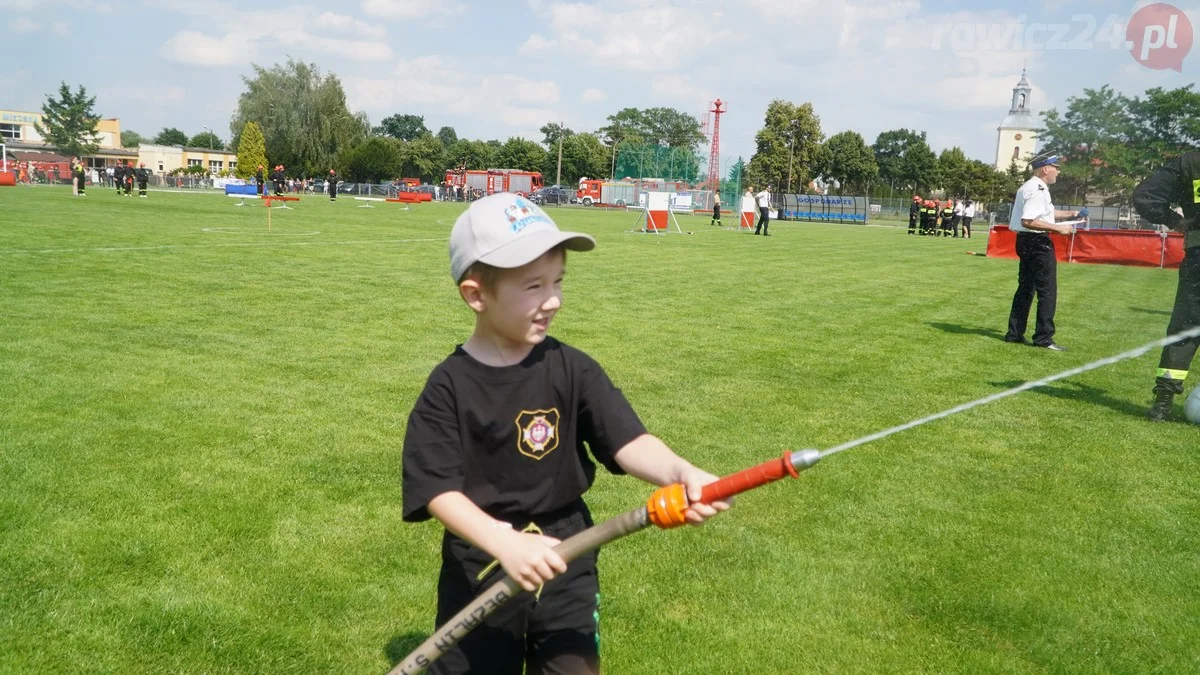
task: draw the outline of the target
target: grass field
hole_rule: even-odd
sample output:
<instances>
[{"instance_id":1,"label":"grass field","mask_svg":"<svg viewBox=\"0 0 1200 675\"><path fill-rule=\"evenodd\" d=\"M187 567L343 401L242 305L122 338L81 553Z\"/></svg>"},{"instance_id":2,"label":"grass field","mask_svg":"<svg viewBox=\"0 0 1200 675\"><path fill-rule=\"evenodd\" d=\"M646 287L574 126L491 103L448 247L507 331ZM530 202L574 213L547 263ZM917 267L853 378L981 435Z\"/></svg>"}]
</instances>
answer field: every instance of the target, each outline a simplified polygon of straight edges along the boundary
<instances>
[{"instance_id":1,"label":"grass field","mask_svg":"<svg viewBox=\"0 0 1200 675\"><path fill-rule=\"evenodd\" d=\"M400 521L400 449L407 415L430 369L470 333L471 317L449 280L446 241L461 205L431 204L405 211L311 198L265 222L265 209L212 195L156 193L144 201L94 189L78 200L64 187L0 191L0 672L229 672L382 673L431 631L439 528ZM701 528L642 532L603 550L602 656L610 673L983 672L1196 672L1200 665L1200 429L1184 423L1154 425L1143 420L1158 353L958 415L828 459L801 477L742 496L735 509ZM777 223L768 239L707 227L708 218L681 218L693 236L630 235L631 214L565 209L552 212L561 226L594 234L598 250L570 256L565 303L551 333L597 357L655 433L680 453L715 473L732 472L794 448L823 448L1160 338L1173 300L1176 272L1111 266L1060 265L1059 340L1072 351L1056 353L1001 342L1017 263L965 255L985 248L986 232L971 241L907 237L901 229ZM651 492L647 484L604 474L588 495L597 520L634 508Z\"/></svg>"}]
</instances>

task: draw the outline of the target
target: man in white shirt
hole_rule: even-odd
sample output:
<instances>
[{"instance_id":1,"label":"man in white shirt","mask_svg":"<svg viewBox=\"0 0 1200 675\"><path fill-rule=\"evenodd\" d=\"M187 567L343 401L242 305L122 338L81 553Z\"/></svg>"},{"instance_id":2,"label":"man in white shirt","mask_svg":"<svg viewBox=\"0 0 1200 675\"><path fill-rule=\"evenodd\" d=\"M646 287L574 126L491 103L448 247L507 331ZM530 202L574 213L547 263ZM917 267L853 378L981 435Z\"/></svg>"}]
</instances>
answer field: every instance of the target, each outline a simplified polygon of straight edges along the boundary
<instances>
[{"instance_id":1,"label":"man in white shirt","mask_svg":"<svg viewBox=\"0 0 1200 675\"><path fill-rule=\"evenodd\" d=\"M959 237L959 225L963 218L964 214L964 209L963 200L960 198L956 198L954 202L952 223L953 235L954 239Z\"/></svg>"},{"instance_id":2,"label":"man in white shirt","mask_svg":"<svg viewBox=\"0 0 1200 675\"><path fill-rule=\"evenodd\" d=\"M770 219L769 214L771 194L769 184L763 190L755 195L760 214L760 218L755 230L755 235L760 234L760 229L763 236L769 236L768 229Z\"/></svg>"},{"instance_id":3,"label":"man in white shirt","mask_svg":"<svg viewBox=\"0 0 1200 675\"><path fill-rule=\"evenodd\" d=\"M1056 259L1054 246L1048 233L1071 235L1074 231L1073 225L1056 223L1056 218L1075 218L1080 212L1055 210L1048 187L1056 181L1059 171L1057 155L1043 154L1031 160L1033 176L1017 190L1008 227L1017 234L1016 249L1019 259L1018 287L1013 299L1005 342L1026 343L1024 335L1035 292L1038 302L1033 345L1055 351L1066 351L1052 339L1055 332L1054 317L1056 306Z\"/></svg>"},{"instance_id":4,"label":"man in white shirt","mask_svg":"<svg viewBox=\"0 0 1200 675\"><path fill-rule=\"evenodd\" d=\"M974 202L968 198L964 201L962 222L963 228L963 234L964 238L972 238L971 225L976 213L976 207Z\"/></svg>"}]
</instances>

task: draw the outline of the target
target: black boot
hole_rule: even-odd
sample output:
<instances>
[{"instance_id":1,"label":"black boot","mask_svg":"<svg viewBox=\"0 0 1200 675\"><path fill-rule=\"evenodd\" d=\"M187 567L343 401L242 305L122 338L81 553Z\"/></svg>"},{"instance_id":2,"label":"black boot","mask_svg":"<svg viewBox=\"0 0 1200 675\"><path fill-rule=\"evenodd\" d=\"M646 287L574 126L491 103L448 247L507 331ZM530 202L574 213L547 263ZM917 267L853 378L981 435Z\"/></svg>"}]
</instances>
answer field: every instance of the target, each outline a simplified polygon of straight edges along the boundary
<instances>
[{"instance_id":1,"label":"black boot","mask_svg":"<svg viewBox=\"0 0 1200 675\"><path fill-rule=\"evenodd\" d=\"M1183 382L1167 378L1159 377L1153 390L1155 398L1147 414L1148 419L1158 422L1167 421L1170 417L1173 409L1174 395L1183 393Z\"/></svg>"}]
</instances>

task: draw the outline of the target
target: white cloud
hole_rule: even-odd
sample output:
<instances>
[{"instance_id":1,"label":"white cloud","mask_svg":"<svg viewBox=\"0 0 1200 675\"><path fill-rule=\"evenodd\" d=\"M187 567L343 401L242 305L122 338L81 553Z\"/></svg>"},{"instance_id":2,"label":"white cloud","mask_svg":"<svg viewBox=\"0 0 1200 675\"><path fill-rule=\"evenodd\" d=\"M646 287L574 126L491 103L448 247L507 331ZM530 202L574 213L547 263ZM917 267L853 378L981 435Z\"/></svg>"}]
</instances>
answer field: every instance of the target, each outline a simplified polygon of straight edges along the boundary
<instances>
[{"instance_id":1,"label":"white cloud","mask_svg":"<svg viewBox=\"0 0 1200 675\"><path fill-rule=\"evenodd\" d=\"M14 33L31 33L41 30L41 25L27 17L22 16L8 22L9 29Z\"/></svg>"},{"instance_id":2,"label":"white cloud","mask_svg":"<svg viewBox=\"0 0 1200 675\"><path fill-rule=\"evenodd\" d=\"M51 31L55 36L66 37L71 35L71 31L69 25L64 22L54 22L51 26Z\"/></svg>"},{"instance_id":3,"label":"white cloud","mask_svg":"<svg viewBox=\"0 0 1200 675\"><path fill-rule=\"evenodd\" d=\"M159 55L181 63L203 66L227 66L243 62L253 56L253 49L236 35L231 33L221 38L212 37L195 31L179 31L159 48Z\"/></svg>"},{"instance_id":4,"label":"white cloud","mask_svg":"<svg viewBox=\"0 0 1200 675\"><path fill-rule=\"evenodd\" d=\"M465 9L464 3L454 0L363 0L360 7L364 13L373 16L396 19L418 19L433 16L458 14Z\"/></svg>"},{"instance_id":5,"label":"white cloud","mask_svg":"<svg viewBox=\"0 0 1200 675\"><path fill-rule=\"evenodd\" d=\"M400 110L428 115L469 117L487 121L493 125L488 133L502 135L519 135L539 140L540 136L531 130L561 116L555 109L561 98L560 86L552 80L530 78L513 74L480 74L476 69L463 67L436 55L398 61L391 77L370 77L350 76L343 78L351 108L366 110L376 119ZM498 121L505 129L494 126Z\"/></svg>"},{"instance_id":6,"label":"white cloud","mask_svg":"<svg viewBox=\"0 0 1200 675\"><path fill-rule=\"evenodd\" d=\"M602 90L595 88L587 88L581 95L579 100L583 103L594 103L601 102L607 99L608 97L607 93Z\"/></svg>"}]
</instances>

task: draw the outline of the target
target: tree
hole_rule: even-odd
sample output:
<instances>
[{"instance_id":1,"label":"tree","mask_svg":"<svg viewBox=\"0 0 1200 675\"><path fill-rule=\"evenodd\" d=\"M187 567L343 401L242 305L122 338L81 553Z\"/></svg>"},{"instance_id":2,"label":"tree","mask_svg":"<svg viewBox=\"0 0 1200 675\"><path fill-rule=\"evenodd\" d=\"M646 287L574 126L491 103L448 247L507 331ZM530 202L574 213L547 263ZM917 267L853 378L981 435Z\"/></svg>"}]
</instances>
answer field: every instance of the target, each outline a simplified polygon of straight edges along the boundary
<instances>
[{"instance_id":1,"label":"tree","mask_svg":"<svg viewBox=\"0 0 1200 675\"><path fill-rule=\"evenodd\" d=\"M777 99L769 104L765 113L764 126L756 135L756 151L748 165L746 181L758 187L770 185L779 191L803 189L815 175L812 171L814 160L820 160L820 145L823 138L819 121L810 102L798 105Z\"/></svg>"},{"instance_id":2,"label":"tree","mask_svg":"<svg viewBox=\"0 0 1200 675\"><path fill-rule=\"evenodd\" d=\"M523 138L515 137L510 137L502 146L496 156L496 162L501 168L517 169L527 171L540 171L547 157L547 153L539 144Z\"/></svg>"},{"instance_id":3,"label":"tree","mask_svg":"<svg viewBox=\"0 0 1200 675\"><path fill-rule=\"evenodd\" d=\"M98 137L95 130L100 117L93 110L95 97L88 97L85 89L81 84L73 94L67 84L63 81L60 86L58 99L48 95L42 106L42 118L34 124L37 131L48 144L64 154L71 156L80 156L93 153L98 149Z\"/></svg>"},{"instance_id":4,"label":"tree","mask_svg":"<svg viewBox=\"0 0 1200 675\"><path fill-rule=\"evenodd\" d=\"M129 130L121 131L120 138L120 143L122 148L132 148L139 147L142 141L142 136L135 131Z\"/></svg>"},{"instance_id":5,"label":"tree","mask_svg":"<svg viewBox=\"0 0 1200 675\"><path fill-rule=\"evenodd\" d=\"M191 147L218 150L224 150L225 148L223 141L211 131L206 131L192 137L186 144Z\"/></svg>"},{"instance_id":6,"label":"tree","mask_svg":"<svg viewBox=\"0 0 1200 675\"><path fill-rule=\"evenodd\" d=\"M346 150L338 161L344 179L351 182L372 183L392 180L401 174L403 159L402 143L396 139L375 136L367 139L355 146Z\"/></svg>"},{"instance_id":7,"label":"tree","mask_svg":"<svg viewBox=\"0 0 1200 675\"><path fill-rule=\"evenodd\" d=\"M428 133L411 141L402 143L402 174L407 177L418 177L424 182L432 182L436 179L440 180L437 175L445 168L445 149L440 139Z\"/></svg>"},{"instance_id":8,"label":"tree","mask_svg":"<svg viewBox=\"0 0 1200 675\"><path fill-rule=\"evenodd\" d=\"M593 133L572 133L564 138L562 148L562 169L561 182L568 185L576 184L581 177L595 178L607 176L610 168L610 149ZM558 164L558 147L556 141L545 154L545 161L542 171L545 176L552 177L556 176Z\"/></svg>"},{"instance_id":9,"label":"tree","mask_svg":"<svg viewBox=\"0 0 1200 675\"><path fill-rule=\"evenodd\" d=\"M969 161L961 149L957 146L943 150L938 158L937 167L937 184L945 190L948 195L955 196L964 195L968 190L968 184L970 180Z\"/></svg>"},{"instance_id":10,"label":"tree","mask_svg":"<svg viewBox=\"0 0 1200 675\"><path fill-rule=\"evenodd\" d=\"M163 128L154 139L154 143L158 145L179 146L187 145L188 141L187 135L182 131L176 128Z\"/></svg>"},{"instance_id":11,"label":"tree","mask_svg":"<svg viewBox=\"0 0 1200 675\"><path fill-rule=\"evenodd\" d=\"M376 134L388 136L406 141L411 141L425 135L431 135L430 131L426 128L423 116L407 114L395 114L381 120L380 125L374 129Z\"/></svg>"},{"instance_id":12,"label":"tree","mask_svg":"<svg viewBox=\"0 0 1200 675\"><path fill-rule=\"evenodd\" d=\"M240 178L248 178L256 173L258 166L268 167L265 142L260 126L255 122L250 120L244 127L238 145L236 175Z\"/></svg>"},{"instance_id":13,"label":"tree","mask_svg":"<svg viewBox=\"0 0 1200 675\"><path fill-rule=\"evenodd\" d=\"M539 130L543 135L542 144L546 146L549 151L557 154L557 146L560 139L565 139L575 133L560 123L551 122L542 126Z\"/></svg>"},{"instance_id":14,"label":"tree","mask_svg":"<svg viewBox=\"0 0 1200 675\"><path fill-rule=\"evenodd\" d=\"M470 170L480 170L495 166L494 155L494 150L489 144L478 140L459 139L446 150L446 163L444 168L455 168L461 165Z\"/></svg>"},{"instance_id":15,"label":"tree","mask_svg":"<svg viewBox=\"0 0 1200 675\"><path fill-rule=\"evenodd\" d=\"M846 131L834 135L824 144L825 154L823 175L833 179L838 182L842 195L849 191L856 194L865 194L868 184L878 176L879 170L872 149L865 142L861 135L852 131Z\"/></svg>"},{"instance_id":16,"label":"tree","mask_svg":"<svg viewBox=\"0 0 1200 675\"><path fill-rule=\"evenodd\" d=\"M641 110L634 108L625 108L607 117L609 124L597 132L608 144L638 143L673 148L682 148L692 153L706 140L695 117L672 108L659 108Z\"/></svg>"},{"instance_id":17,"label":"tree","mask_svg":"<svg viewBox=\"0 0 1200 675\"><path fill-rule=\"evenodd\" d=\"M438 131L436 135L445 148L450 148L458 139L457 133L453 127L447 126L443 126Z\"/></svg>"},{"instance_id":18,"label":"tree","mask_svg":"<svg viewBox=\"0 0 1200 675\"><path fill-rule=\"evenodd\" d=\"M925 132L917 132L902 128L881 133L872 147L879 170L880 180L891 185L905 188L909 191L925 191L936 181L937 157L927 143Z\"/></svg>"},{"instance_id":19,"label":"tree","mask_svg":"<svg viewBox=\"0 0 1200 675\"><path fill-rule=\"evenodd\" d=\"M239 98L237 111L231 121L232 146L240 146L240 136L247 123L252 120L258 123L264 135L267 150L274 164L283 164L290 175L324 175L339 159L343 150L352 147L365 138L370 127L365 113L351 114L347 106L345 94L339 79L333 74L322 74L318 66L289 59L285 65L277 64L269 68L253 65L254 77L243 77L246 89Z\"/></svg>"}]
</instances>

